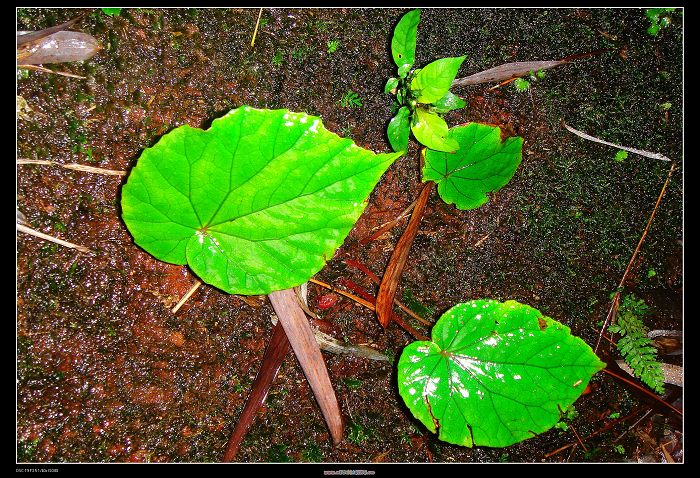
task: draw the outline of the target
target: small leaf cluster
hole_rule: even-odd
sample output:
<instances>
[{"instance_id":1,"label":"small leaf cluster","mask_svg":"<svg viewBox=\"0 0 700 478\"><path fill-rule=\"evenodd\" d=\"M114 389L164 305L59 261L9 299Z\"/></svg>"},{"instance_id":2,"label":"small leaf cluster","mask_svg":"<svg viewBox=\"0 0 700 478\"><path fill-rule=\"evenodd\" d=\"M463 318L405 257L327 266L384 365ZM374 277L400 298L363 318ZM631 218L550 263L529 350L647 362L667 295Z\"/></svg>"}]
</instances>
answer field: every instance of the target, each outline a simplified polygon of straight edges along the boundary
<instances>
[{"instance_id":1,"label":"small leaf cluster","mask_svg":"<svg viewBox=\"0 0 700 478\"><path fill-rule=\"evenodd\" d=\"M339 101L340 106L344 108L349 108L358 107L362 106L362 102L360 98L358 93L351 91L353 90L348 90L344 95Z\"/></svg>"},{"instance_id":2,"label":"small leaf cluster","mask_svg":"<svg viewBox=\"0 0 700 478\"><path fill-rule=\"evenodd\" d=\"M432 62L421 68L414 69L417 32L417 27L420 20L420 9L415 9L404 15L395 28L391 44L392 56L398 68L398 78L391 78L387 81L384 91L395 95L397 112L388 125L387 134L392 148L396 151L407 151L410 132L422 144L433 150L451 152L458 150L460 145L448 136L448 126L440 114L467 106L463 100L449 91L465 56L443 58Z\"/></svg>"},{"instance_id":3,"label":"small leaf cluster","mask_svg":"<svg viewBox=\"0 0 700 478\"><path fill-rule=\"evenodd\" d=\"M653 36L657 36L659 31L663 28L671 24L671 20L669 14L675 11L675 8L651 8L646 10L646 15L651 24L647 29L647 33Z\"/></svg>"},{"instance_id":4,"label":"small leaf cluster","mask_svg":"<svg viewBox=\"0 0 700 478\"><path fill-rule=\"evenodd\" d=\"M527 91L530 87L531 81L542 80L545 76L545 70L539 70L536 72L532 71L525 77L516 78L513 82L514 87L517 91L522 92Z\"/></svg>"},{"instance_id":5,"label":"small leaf cluster","mask_svg":"<svg viewBox=\"0 0 700 478\"><path fill-rule=\"evenodd\" d=\"M656 392L664 393L664 375L656 356L658 351L653 345L651 340L647 337L648 329L639 317L648 314L649 308L643 300L636 298L632 293L624 297L618 311L617 324L612 325L608 328L609 332L620 334L621 338L617 343L617 347L626 362L633 371L634 375Z\"/></svg>"}]
</instances>

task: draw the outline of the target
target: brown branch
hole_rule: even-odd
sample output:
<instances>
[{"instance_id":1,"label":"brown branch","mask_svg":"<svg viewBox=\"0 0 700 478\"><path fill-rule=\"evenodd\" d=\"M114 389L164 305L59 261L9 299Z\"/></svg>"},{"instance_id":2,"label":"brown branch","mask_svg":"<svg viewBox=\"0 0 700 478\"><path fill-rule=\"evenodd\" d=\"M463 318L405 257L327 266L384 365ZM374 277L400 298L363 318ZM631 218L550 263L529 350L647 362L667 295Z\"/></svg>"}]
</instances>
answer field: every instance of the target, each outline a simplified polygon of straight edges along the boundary
<instances>
[{"instance_id":1,"label":"brown branch","mask_svg":"<svg viewBox=\"0 0 700 478\"><path fill-rule=\"evenodd\" d=\"M257 412L264 403L270 388L284 360L291 348L289 341L279 320L274 327L273 332L263 358L260 368L252 385L250 394L232 433L229 439L223 461L228 463L233 461L247 432L254 420Z\"/></svg>"},{"instance_id":2,"label":"brown branch","mask_svg":"<svg viewBox=\"0 0 700 478\"><path fill-rule=\"evenodd\" d=\"M401 274L405 265L413 242L415 238L428 200L435 183L430 180L423 188L417 201L406 229L396 245L384 274L382 280L377 296L376 309L378 319L381 325L386 328L391 320L392 309Z\"/></svg>"},{"instance_id":3,"label":"brown branch","mask_svg":"<svg viewBox=\"0 0 700 478\"><path fill-rule=\"evenodd\" d=\"M671 178L676 169L676 162L672 163L667 177L659 194L653 210L632 256L627 266L619 283L608 314L600 331L594 352L597 353L602 337L609 324L614 322L614 317L616 313L620 298L620 292L624 285L646 237Z\"/></svg>"},{"instance_id":4,"label":"brown branch","mask_svg":"<svg viewBox=\"0 0 700 478\"><path fill-rule=\"evenodd\" d=\"M295 292L290 289L268 293L268 297L275 311L300 365L308 381L327 424L335 445L342 440L344 427L342 417L336 396L330 380L323 356L304 311L299 306Z\"/></svg>"}]
</instances>

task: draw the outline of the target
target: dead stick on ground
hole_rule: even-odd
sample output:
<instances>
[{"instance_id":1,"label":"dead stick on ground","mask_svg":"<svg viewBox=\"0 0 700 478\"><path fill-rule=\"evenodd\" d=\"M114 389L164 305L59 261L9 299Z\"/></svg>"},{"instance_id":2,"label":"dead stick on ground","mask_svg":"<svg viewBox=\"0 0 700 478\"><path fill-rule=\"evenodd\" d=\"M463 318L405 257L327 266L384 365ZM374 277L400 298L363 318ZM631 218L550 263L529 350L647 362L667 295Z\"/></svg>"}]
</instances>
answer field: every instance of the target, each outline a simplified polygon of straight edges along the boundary
<instances>
[{"instance_id":1,"label":"dead stick on ground","mask_svg":"<svg viewBox=\"0 0 700 478\"><path fill-rule=\"evenodd\" d=\"M251 48L252 46L253 48L256 37L258 30L263 8L260 8L259 13L255 27L251 43Z\"/></svg>"},{"instance_id":2,"label":"dead stick on ground","mask_svg":"<svg viewBox=\"0 0 700 478\"><path fill-rule=\"evenodd\" d=\"M268 293L268 297L283 328L300 365L308 381L327 424L333 441L337 445L342 440L344 427L337 399L331 384L327 369L309 322L303 310L299 307L295 292L291 289Z\"/></svg>"},{"instance_id":3,"label":"dead stick on ground","mask_svg":"<svg viewBox=\"0 0 700 478\"><path fill-rule=\"evenodd\" d=\"M412 211L415 206L417 201L414 201L394 219L390 221L379 226L378 227L375 232L371 234L368 238L363 239L359 242L363 245L373 241L394 227Z\"/></svg>"},{"instance_id":4,"label":"dead stick on ground","mask_svg":"<svg viewBox=\"0 0 700 478\"><path fill-rule=\"evenodd\" d=\"M573 432L575 436L585 452L589 452L587 448L579 436L576 430L572 424L569 424L569 426Z\"/></svg>"},{"instance_id":5,"label":"dead stick on ground","mask_svg":"<svg viewBox=\"0 0 700 478\"><path fill-rule=\"evenodd\" d=\"M16 164L27 164L48 165L57 166L68 169L98 174L120 176L125 176L128 172L119 170L113 170L83 165L75 163L62 164L53 161L45 160L18 159Z\"/></svg>"},{"instance_id":6,"label":"dead stick on ground","mask_svg":"<svg viewBox=\"0 0 700 478\"><path fill-rule=\"evenodd\" d=\"M177 312L184 304L194 293L201 285L202 283L201 281L197 279L194 284L189 290L175 306L173 307L172 312L173 314Z\"/></svg>"},{"instance_id":7,"label":"dead stick on ground","mask_svg":"<svg viewBox=\"0 0 700 478\"><path fill-rule=\"evenodd\" d=\"M384 274L382 280L377 296L376 306L376 310L379 322L386 328L391 320L391 314L395 296L399 281L413 242L415 238L429 197L435 183L431 181L425 185L418 198L412 214L406 229L396 245Z\"/></svg>"},{"instance_id":8,"label":"dead stick on ground","mask_svg":"<svg viewBox=\"0 0 700 478\"><path fill-rule=\"evenodd\" d=\"M372 303L354 295L332 286L328 284L310 277L309 281L320 286L344 296L360 304L373 311L375 310L375 306Z\"/></svg>"},{"instance_id":9,"label":"dead stick on ground","mask_svg":"<svg viewBox=\"0 0 700 478\"><path fill-rule=\"evenodd\" d=\"M597 353L601 341L606 329L611 322L619 304L620 292L635 261L648 232L672 176L676 169L676 164L672 163L667 177L660 192L653 210L649 218L635 250L625 270L615 293L610 309L602 327L594 351Z\"/></svg>"},{"instance_id":10,"label":"dead stick on ground","mask_svg":"<svg viewBox=\"0 0 700 478\"><path fill-rule=\"evenodd\" d=\"M373 311L376 311L375 307L372 303L361 298L313 278L310 278L309 281L320 286L344 296L360 304ZM425 335L421 334L395 314L392 314L392 320L394 321L405 330L419 340L430 340Z\"/></svg>"},{"instance_id":11,"label":"dead stick on ground","mask_svg":"<svg viewBox=\"0 0 700 478\"><path fill-rule=\"evenodd\" d=\"M94 251L90 250L89 248L71 243L40 232L21 224L17 224L17 230L36 237L67 247L77 250L81 252L94 254Z\"/></svg>"},{"instance_id":12,"label":"dead stick on ground","mask_svg":"<svg viewBox=\"0 0 700 478\"><path fill-rule=\"evenodd\" d=\"M566 123L562 122L563 125L566 129L580 137L598 143L607 145L653 159L657 159L665 161L671 161L671 159L660 153L655 153L630 147L628 147L609 142L587 134L567 125Z\"/></svg>"}]
</instances>

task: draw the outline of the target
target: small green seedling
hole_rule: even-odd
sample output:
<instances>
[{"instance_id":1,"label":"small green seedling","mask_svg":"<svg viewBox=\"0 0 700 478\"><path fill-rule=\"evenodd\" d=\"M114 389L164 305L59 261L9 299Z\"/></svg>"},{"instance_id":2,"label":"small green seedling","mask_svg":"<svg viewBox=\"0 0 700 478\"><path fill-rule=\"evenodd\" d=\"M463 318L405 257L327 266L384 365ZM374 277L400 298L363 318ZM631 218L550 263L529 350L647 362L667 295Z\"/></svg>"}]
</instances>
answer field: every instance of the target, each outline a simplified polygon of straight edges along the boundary
<instances>
[{"instance_id":1,"label":"small green seedling","mask_svg":"<svg viewBox=\"0 0 700 478\"><path fill-rule=\"evenodd\" d=\"M278 67L282 65L283 61L283 53L281 50L277 50L274 55L272 59L272 63L273 65Z\"/></svg>"},{"instance_id":2,"label":"small green seedling","mask_svg":"<svg viewBox=\"0 0 700 478\"><path fill-rule=\"evenodd\" d=\"M624 161L628 156L628 152L623 150L618 150L615 155L614 158L615 161L620 162Z\"/></svg>"},{"instance_id":3,"label":"small green seedling","mask_svg":"<svg viewBox=\"0 0 700 478\"><path fill-rule=\"evenodd\" d=\"M417 28L420 18L420 9L415 9L404 15L395 28L391 44L392 56L398 68L398 78L391 78L387 81L384 91L395 95L397 112L388 125L387 134L392 148L396 151L407 151L409 136L412 133L416 140L427 147L437 151L454 152L460 146L452 139L448 138L448 126L440 114L467 106L463 100L449 91L465 56L444 58L432 62L421 68L413 69L415 58Z\"/></svg>"},{"instance_id":4,"label":"small green seedling","mask_svg":"<svg viewBox=\"0 0 700 478\"><path fill-rule=\"evenodd\" d=\"M527 79L523 78L518 78L513 81L513 84L517 91L522 92L527 91L530 87L530 83Z\"/></svg>"},{"instance_id":5,"label":"small green seedling","mask_svg":"<svg viewBox=\"0 0 700 478\"><path fill-rule=\"evenodd\" d=\"M535 72L531 70L528 75L513 80L513 84L515 88L518 92L522 92L527 91L530 87L532 82L543 79L546 74L544 70L539 70Z\"/></svg>"},{"instance_id":6,"label":"small green seedling","mask_svg":"<svg viewBox=\"0 0 700 478\"><path fill-rule=\"evenodd\" d=\"M334 53L337 49L339 45L339 41L337 40L329 40L326 45L327 49L327 53L331 54Z\"/></svg>"},{"instance_id":7,"label":"small green seedling","mask_svg":"<svg viewBox=\"0 0 700 478\"><path fill-rule=\"evenodd\" d=\"M416 341L404 348L398 364L399 393L414 416L442 440L464 446L506 447L551 429L562 418L561 410L567 410L583 392L592 376L605 366L583 340L570 334L569 328L529 306L514 301L475 300L455 306L445 312L432 329L432 341Z\"/></svg>"},{"instance_id":8,"label":"small green seedling","mask_svg":"<svg viewBox=\"0 0 700 478\"><path fill-rule=\"evenodd\" d=\"M575 419L580 415L573 404L567 408L562 414L560 421L555 424L554 427L563 431L567 431L569 427L569 423Z\"/></svg>"},{"instance_id":9,"label":"small green seedling","mask_svg":"<svg viewBox=\"0 0 700 478\"><path fill-rule=\"evenodd\" d=\"M340 106L344 108L349 108L360 107L362 106L362 102L359 96L359 94L349 89L339 101Z\"/></svg>"}]
</instances>

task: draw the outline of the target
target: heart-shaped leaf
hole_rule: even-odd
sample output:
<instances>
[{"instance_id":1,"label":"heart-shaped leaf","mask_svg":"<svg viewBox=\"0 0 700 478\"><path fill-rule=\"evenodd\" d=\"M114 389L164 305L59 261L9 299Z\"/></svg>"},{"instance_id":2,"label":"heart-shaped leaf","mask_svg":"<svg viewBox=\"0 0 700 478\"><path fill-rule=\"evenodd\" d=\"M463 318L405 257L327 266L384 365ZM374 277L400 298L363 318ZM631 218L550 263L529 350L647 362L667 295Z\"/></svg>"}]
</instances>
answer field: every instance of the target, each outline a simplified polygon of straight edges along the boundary
<instances>
[{"instance_id":1,"label":"heart-shaped leaf","mask_svg":"<svg viewBox=\"0 0 700 478\"><path fill-rule=\"evenodd\" d=\"M454 203L457 208L464 210L477 208L488 201L487 193L498 190L510 181L522 159L522 137L512 137L501 143L500 128L478 123L471 123L467 125L451 128L448 139L456 141L460 146L456 154L446 154L440 151L426 150L425 155L425 163L423 169L423 182L434 181L438 184L438 192L443 200L449 204Z\"/></svg>"},{"instance_id":2,"label":"heart-shaped leaf","mask_svg":"<svg viewBox=\"0 0 700 478\"><path fill-rule=\"evenodd\" d=\"M429 104L439 100L448 92L462 63L466 57L463 56L459 57L450 57L444 58L431 62L420 70L413 78L410 85L411 89L417 97L417 102L425 104Z\"/></svg>"},{"instance_id":3,"label":"heart-shaped leaf","mask_svg":"<svg viewBox=\"0 0 700 478\"><path fill-rule=\"evenodd\" d=\"M160 260L176 264L188 264L202 280L229 293L242 294L265 294L299 285L318 272L341 244L366 205L365 201L385 170L402 153L376 154L326 130L318 117L283 110L262 110L243 106L214 121L206 131L184 125L168 133L153 147L143 152L122 191L123 218L136 243Z\"/></svg>"},{"instance_id":4,"label":"heart-shaped leaf","mask_svg":"<svg viewBox=\"0 0 700 478\"><path fill-rule=\"evenodd\" d=\"M408 107L403 106L391 120L387 129L387 135L394 151L407 151L410 128L409 116L410 112Z\"/></svg>"},{"instance_id":5,"label":"heart-shaped leaf","mask_svg":"<svg viewBox=\"0 0 700 478\"><path fill-rule=\"evenodd\" d=\"M428 111L424 108L417 108L415 112L415 120L411 125L411 129L416 139L422 144L432 149L440 151L449 152L455 151L460 147L457 141L448 137L449 133L449 129L445 121L437 115Z\"/></svg>"},{"instance_id":6,"label":"heart-shaped leaf","mask_svg":"<svg viewBox=\"0 0 700 478\"><path fill-rule=\"evenodd\" d=\"M580 396L593 374L606 366L581 339L571 335L569 328L545 316L532 307L513 301L474 300L454 307L446 312L432 329L432 342L413 342L404 349L398 364L399 392L414 416L443 440L457 445L504 447L532 437L549 429L559 421L561 413Z\"/></svg>"},{"instance_id":7,"label":"heart-shaped leaf","mask_svg":"<svg viewBox=\"0 0 700 478\"><path fill-rule=\"evenodd\" d=\"M392 54L394 61L397 66L400 77L404 78L414 63L415 57L417 30L418 24L420 20L420 9L415 9L405 14L399 21L395 28L391 43Z\"/></svg>"}]
</instances>

